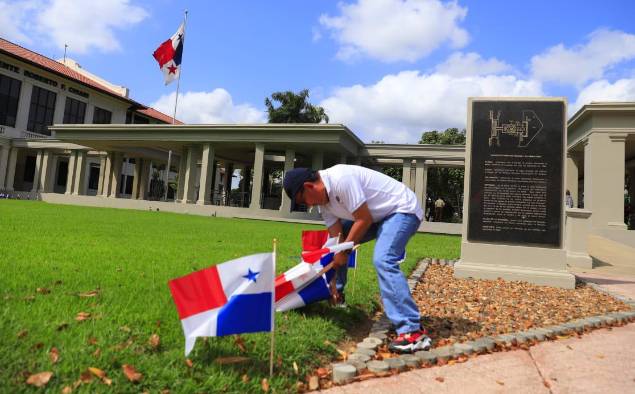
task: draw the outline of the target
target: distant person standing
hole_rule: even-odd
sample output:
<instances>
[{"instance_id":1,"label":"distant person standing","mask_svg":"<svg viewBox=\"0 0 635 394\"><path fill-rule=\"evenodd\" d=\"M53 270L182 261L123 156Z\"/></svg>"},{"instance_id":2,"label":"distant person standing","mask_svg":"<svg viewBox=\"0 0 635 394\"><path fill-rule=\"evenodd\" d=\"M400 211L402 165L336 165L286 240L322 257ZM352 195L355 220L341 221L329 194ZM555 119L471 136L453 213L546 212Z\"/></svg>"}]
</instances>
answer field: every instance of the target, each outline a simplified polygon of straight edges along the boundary
<instances>
[{"instance_id":1,"label":"distant person standing","mask_svg":"<svg viewBox=\"0 0 635 394\"><path fill-rule=\"evenodd\" d=\"M435 222L440 222L442 219L443 214L443 210L445 206L445 203L441 197L439 197L435 202L434 204L435 208Z\"/></svg>"},{"instance_id":2,"label":"distant person standing","mask_svg":"<svg viewBox=\"0 0 635 394\"><path fill-rule=\"evenodd\" d=\"M572 208L574 207L574 203L573 199L569 190L566 190L565 203L566 207L568 208Z\"/></svg>"}]
</instances>

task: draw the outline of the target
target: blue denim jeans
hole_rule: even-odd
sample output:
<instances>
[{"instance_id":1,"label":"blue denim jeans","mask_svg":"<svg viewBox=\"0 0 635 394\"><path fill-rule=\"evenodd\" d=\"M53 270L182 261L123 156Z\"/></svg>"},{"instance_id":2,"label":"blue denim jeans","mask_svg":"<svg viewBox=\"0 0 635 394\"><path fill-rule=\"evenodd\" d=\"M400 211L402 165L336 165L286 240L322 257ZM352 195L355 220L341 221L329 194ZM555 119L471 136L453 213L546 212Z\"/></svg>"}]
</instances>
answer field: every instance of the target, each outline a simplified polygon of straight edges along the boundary
<instances>
[{"instance_id":1,"label":"blue denim jeans","mask_svg":"<svg viewBox=\"0 0 635 394\"><path fill-rule=\"evenodd\" d=\"M396 213L387 217L382 221L372 225L362 239L361 244L376 238L376 243L373 255L373 261L377 274L379 286L385 313L395 327L398 334L412 332L420 329L420 316L418 308L413 299L408 286L407 281L401 270L398 262L405 249L407 242L416 233L421 221L413 214ZM337 291L343 291L347 278L347 266L339 268L337 274ZM352 221L342 220L344 236L348 235L353 223Z\"/></svg>"}]
</instances>

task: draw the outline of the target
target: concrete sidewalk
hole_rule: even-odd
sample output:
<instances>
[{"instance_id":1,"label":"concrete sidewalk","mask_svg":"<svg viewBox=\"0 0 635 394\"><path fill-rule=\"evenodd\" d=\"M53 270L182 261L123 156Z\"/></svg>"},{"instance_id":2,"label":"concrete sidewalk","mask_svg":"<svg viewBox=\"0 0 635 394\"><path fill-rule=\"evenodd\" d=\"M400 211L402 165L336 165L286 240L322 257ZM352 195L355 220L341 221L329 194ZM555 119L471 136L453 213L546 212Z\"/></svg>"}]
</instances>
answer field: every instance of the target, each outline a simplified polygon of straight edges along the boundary
<instances>
[{"instance_id":1,"label":"concrete sidewalk","mask_svg":"<svg viewBox=\"0 0 635 394\"><path fill-rule=\"evenodd\" d=\"M488 393L492 392L537 393L635 393L635 323L620 327L596 330L579 338L573 338L544 342L525 350L494 353L473 358L465 363L420 369L385 378L372 379L327 390L328 393L361 393L365 394L382 393ZM587 273L580 275L617 293L635 298L635 276L617 276L595 273Z\"/></svg>"}]
</instances>

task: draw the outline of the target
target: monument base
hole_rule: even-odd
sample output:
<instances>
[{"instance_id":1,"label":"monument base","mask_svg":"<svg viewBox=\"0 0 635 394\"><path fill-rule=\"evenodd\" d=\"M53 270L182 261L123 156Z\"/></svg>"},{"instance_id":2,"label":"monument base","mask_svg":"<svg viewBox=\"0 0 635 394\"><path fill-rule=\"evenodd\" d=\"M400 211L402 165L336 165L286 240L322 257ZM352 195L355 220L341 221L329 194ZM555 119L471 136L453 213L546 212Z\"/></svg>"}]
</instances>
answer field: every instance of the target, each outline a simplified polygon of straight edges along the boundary
<instances>
[{"instance_id":1,"label":"monument base","mask_svg":"<svg viewBox=\"0 0 635 394\"><path fill-rule=\"evenodd\" d=\"M518 280L536 284L571 289L575 288L575 276L566 270L566 251L562 249L535 247L529 247L494 244L463 242L462 247L461 260L454 266L454 274L456 278L494 279Z\"/></svg>"}]
</instances>

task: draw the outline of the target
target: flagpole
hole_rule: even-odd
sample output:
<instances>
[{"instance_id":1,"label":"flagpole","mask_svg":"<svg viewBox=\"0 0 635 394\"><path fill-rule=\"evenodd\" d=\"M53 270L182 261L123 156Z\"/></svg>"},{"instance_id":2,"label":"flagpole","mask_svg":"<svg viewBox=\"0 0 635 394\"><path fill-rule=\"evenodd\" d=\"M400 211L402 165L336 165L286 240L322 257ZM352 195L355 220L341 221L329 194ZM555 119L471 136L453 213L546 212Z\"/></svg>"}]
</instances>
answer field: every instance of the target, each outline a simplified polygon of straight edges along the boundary
<instances>
[{"instance_id":1,"label":"flagpole","mask_svg":"<svg viewBox=\"0 0 635 394\"><path fill-rule=\"evenodd\" d=\"M175 124L177 108L179 91L180 85L180 79L183 67L183 63L182 60L179 66L179 72L177 80L177 85L172 123L173 125ZM167 201L168 190L169 184L169 175L171 163L172 150L169 150L165 181L165 189L164 200ZM187 10L184 11L183 34L182 40L184 44L185 32L188 12Z\"/></svg>"},{"instance_id":2,"label":"flagpole","mask_svg":"<svg viewBox=\"0 0 635 394\"><path fill-rule=\"evenodd\" d=\"M270 378L272 378L273 374L274 347L275 318L275 285L274 288L274 292L272 292L272 297L271 320L271 332L270 355L270 364L269 368ZM273 241L273 262L272 283L275 283L275 281L277 246L278 240L274 238Z\"/></svg>"}]
</instances>

